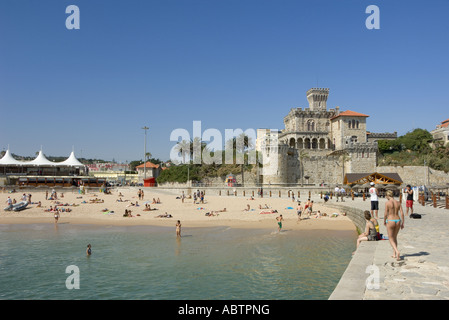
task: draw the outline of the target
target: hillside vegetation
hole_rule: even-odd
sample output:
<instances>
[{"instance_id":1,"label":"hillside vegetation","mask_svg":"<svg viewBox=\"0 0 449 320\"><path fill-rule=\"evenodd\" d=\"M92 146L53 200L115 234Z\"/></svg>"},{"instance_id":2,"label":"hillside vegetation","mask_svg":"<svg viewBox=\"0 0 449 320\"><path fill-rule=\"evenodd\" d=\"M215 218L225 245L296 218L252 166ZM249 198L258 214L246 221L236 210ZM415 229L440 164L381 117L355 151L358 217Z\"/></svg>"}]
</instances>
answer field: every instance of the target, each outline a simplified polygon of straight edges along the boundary
<instances>
[{"instance_id":1,"label":"hillside vegetation","mask_svg":"<svg viewBox=\"0 0 449 320\"><path fill-rule=\"evenodd\" d=\"M449 172L449 145L444 146L438 141L433 141L432 135L426 129L416 129L394 140L379 140L378 144L380 155L378 162L379 166L386 166L390 165L397 166L421 166L426 165L435 170L441 170L445 172Z\"/></svg>"}]
</instances>

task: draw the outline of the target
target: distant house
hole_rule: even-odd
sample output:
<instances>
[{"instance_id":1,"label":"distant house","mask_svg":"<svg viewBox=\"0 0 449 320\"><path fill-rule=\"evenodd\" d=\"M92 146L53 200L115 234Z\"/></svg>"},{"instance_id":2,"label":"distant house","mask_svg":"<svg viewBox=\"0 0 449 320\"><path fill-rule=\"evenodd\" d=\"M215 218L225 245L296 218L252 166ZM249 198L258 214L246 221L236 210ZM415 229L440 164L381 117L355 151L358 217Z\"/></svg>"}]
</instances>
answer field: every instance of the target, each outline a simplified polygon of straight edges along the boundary
<instances>
[{"instance_id":1,"label":"distant house","mask_svg":"<svg viewBox=\"0 0 449 320\"><path fill-rule=\"evenodd\" d=\"M161 166L148 161L144 164L142 164L138 166L136 166L136 170L138 174L140 180L144 179L144 177L149 178L157 178L161 172L162 170Z\"/></svg>"},{"instance_id":2,"label":"distant house","mask_svg":"<svg viewBox=\"0 0 449 320\"><path fill-rule=\"evenodd\" d=\"M440 124L436 126L436 129L430 132L432 135L434 140L439 141L441 141L445 146L449 141L449 119L446 119Z\"/></svg>"}]
</instances>

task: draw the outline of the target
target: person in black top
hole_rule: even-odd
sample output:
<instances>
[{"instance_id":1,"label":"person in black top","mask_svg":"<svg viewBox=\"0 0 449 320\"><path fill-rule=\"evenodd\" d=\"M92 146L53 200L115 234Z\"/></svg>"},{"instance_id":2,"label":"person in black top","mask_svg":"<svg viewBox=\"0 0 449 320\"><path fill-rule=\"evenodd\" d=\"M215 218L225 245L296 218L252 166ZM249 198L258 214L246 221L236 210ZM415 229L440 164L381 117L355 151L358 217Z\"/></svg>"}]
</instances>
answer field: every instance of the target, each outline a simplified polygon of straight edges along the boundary
<instances>
[{"instance_id":1,"label":"person in black top","mask_svg":"<svg viewBox=\"0 0 449 320\"><path fill-rule=\"evenodd\" d=\"M411 214L413 214L413 201L414 203L413 196L413 190L412 190L410 185L407 185L406 188L405 193L407 194L406 201L406 214L408 217L409 207L411 211Z\"/></svg>"}]
</instances>

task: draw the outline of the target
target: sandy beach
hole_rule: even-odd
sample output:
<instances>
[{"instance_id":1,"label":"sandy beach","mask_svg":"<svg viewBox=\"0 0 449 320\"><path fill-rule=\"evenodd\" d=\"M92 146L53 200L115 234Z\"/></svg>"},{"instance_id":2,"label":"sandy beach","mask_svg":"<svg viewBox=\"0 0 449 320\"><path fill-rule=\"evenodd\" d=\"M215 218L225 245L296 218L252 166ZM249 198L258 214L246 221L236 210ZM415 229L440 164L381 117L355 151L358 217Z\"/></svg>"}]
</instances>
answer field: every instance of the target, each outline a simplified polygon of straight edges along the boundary
<instances>
[{"instance_id":1,"label":"sandy beach","mask_svg":"<svg viewBox=\"0 0 449 320\"><path fill-rule=\"evenodd\" d=\"M49 197L53 189L35 190L31 189L25 190L17 189L17 193L0 192L0 200L3 205L0 212L0 224L43 223L55 223L54 212L45 211L59 203L64 205L57 207L70 212L60 212L59 223L114 225L147 225L175 227L177 220L181 221L183 227L202 227L225 226L237 228L266 228L277 229L276 216L283 215L283 230L355 230L355 226L348 217L343 216L341 212L325 207L322 201L316 199L313 208L314 213L319 211L328 215L317 218L314 214L309 217L303 213L303 219L299 222L296 210L296 203L289 199L275 198L258 198L226 196L208 195L206 190L205 203L194 203L193 199L186 198L183 203L180 198L181 194L173 194L154 188L145 188L143 201L138 199L138 187L113 189L111 194L100 193L99 189L91 190L85 194L79 194L78 190L61 190L57 190L58 200L46 200L46 190ZM23 193L32 195L31 202L24 211L5 211L8 196L20 203ZM165 213L170 214L172 218L162 218L156 217ZM125 210L131 210L132 217L124 217ZM145 211L145 203L149 204L151 208L158 210ZM261 213L276 209L278 213ZM160 203L153 204L153 199L160 199ZM265 207L267 205L270 209L260 209L259 206ZM334 213L338 213L337 217L330 217ZM37 207L40 200L42 207ZM250 210L245 212L249 204ZM208 217L206 213L214 214ZM219 212L225 208L226 212ZM305 200L301 203L304 207Z\"/></svg>"}]
</instances>

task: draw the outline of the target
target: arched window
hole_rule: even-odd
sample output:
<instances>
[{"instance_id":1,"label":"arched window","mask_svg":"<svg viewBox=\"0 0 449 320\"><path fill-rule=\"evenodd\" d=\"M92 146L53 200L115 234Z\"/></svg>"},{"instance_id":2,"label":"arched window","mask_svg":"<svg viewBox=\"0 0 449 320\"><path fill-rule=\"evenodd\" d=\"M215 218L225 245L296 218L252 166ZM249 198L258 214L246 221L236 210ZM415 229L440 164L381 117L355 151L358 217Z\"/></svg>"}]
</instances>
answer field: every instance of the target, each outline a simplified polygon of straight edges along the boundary
<instances>
[{"instance_id":1,"label":"arched window","mask_svg":"<svg viewBox=\"0 0 449 320\"><path fill-rule=\"evenodd\" d=\"M304 141L304 145L305 149L310 149L311 147L311 142L309 138L306 138Z\"/></svg>"},{"instance_id":2,"label":"arched window","mask_svg":"<svg viewBox=\"0 0 449 320\"><path fill-rule=\"evenodd\" d=\"M315 124L313 120L308 120L307 123L307 131L315 131Z\"/></svg>"},{"instance_id":3,"label":"arched window","mask_svg":"<svg viewBox=\"0 0 449 320\"><path fill-rule=\"evenodd\" d=\"M359 121L356 121L356 127L358 130L359 126Z\"/></svg>"},{"instance_id":4,"label":"arched window","mask_svg":"<svg viewBox=\"0 0 449 320\"><path fill-rule=\"evenodd\" d=\"M319 141L319 149L325 149L325 139L323 138L322 137Z\"/></svg>"},{"instance_id":5,"label":"arched window","mask_svg":"<svg viewBox=\"0 0 449 320\"><path fill-rule=\"evenodd\" d=\"M293 147L294 149L295 145L295 139L293 138L291 138L289 143L290 147Z\"/></svg>"}]
</instances>

